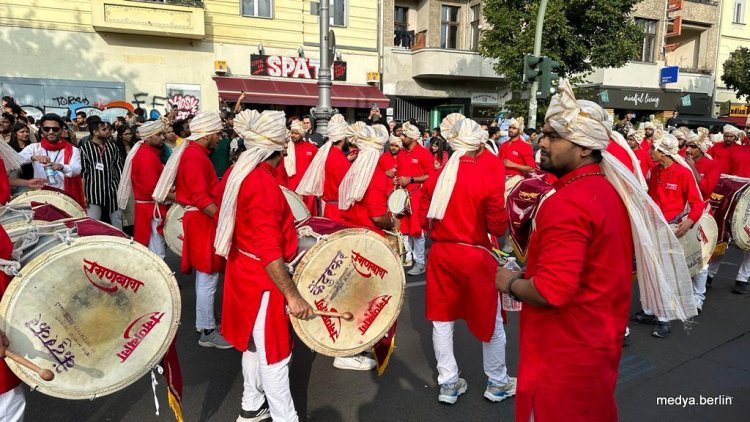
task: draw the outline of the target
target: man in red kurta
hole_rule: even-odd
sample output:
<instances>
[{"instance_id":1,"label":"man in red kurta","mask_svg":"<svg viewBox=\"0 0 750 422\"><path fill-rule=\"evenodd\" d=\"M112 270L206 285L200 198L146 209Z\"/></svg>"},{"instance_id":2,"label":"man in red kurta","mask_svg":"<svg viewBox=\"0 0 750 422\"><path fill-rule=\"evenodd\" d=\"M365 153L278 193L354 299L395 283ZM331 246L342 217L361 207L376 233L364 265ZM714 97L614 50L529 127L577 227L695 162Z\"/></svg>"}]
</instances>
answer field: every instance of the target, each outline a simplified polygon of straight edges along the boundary
<instances>
[{"instance_id":1,"label":"man in red kurta","mask_svg":"<svg viewBox=\"0 0 750 422\"><path fill-rule=\"evenodd\" d=\"M25 409L24 387L22 386L20 381L7 365L4 358L5 354L5 350L9 345L8 340L4 332L0 329L0 419L9 421L14 421L23 420ZM0 225L0 258L11 261L13 246L4 228ZM0 297L1 299L11 280L11 277L0 271Z\"/></svg>"},{"instance_id":2,"label":"man in red kurta","mask_svg":"<svg viewBox=\"0 0 750 422\"><path fill-rule=\"evenodd\" d=\"M614 394L623 340L631 297L633 242L629 212L618 193L604 175L600 163L610 136L611 126L608 114L594 103L575 100L570 85L564 81L561 85L562 93L552 99L539 143L541 150L541 168L560 177L554 184L556 192L545 200L535 219L536 227L531 236L526 271L520 274L500 267L495 278L498 289L523 303L520 319L520 348L515 420L526 422L533 418L536 422L579 421L618 421ZM565 102L559 100L561 94L565 96ZM621 177L633 178L623 172Z\"/></svg>"},{"instance_id":3,"label":"man in red kurta","mask_svg":"<svg viewBox=\"0 0 750 422\"><path fill-rule=\"evenodd\" d=\"M406 273L410 275L419 275L425 273L425 239L419 219L422 204L420 188L427 181L434 172L434 166L432 156L428 150L422 146L418 140L421 138L419 128L407 122L402 125L401 139L405 148L398 155L398 162L395 183L409 192L411 208L411 215L400 216L401 233L405 235L405 243L413 243L412 249L414 266Z\"/></svg>"},{"instance_id":4,"label":"man in red kurta","mask_svg":"<svg viewBox=\"0 0 750 422\"><path fill-rule=\"evenodd\" d=\"M338 207L339 186L351 164L344 153L343 148L345 141L341 141L332 145L325 163L325 179L323 187L323 193L321 197L323 210L322 216L337 222L344 222Z\"/></svg>"},{"instance_id":5,"label":"man in red kurta","mask_svg":"<svg viewBox=\"0 0 750 422\"><path fill-rule=\"evenodd\" d=\"M311 163L318 150L314 143L306 141L304 138L306 132L302 121L296 120L292 122L290 130L290 141L287 145L287 153L283 160L285 170L287 179L287 187L292 190L296 190L301 180ZM305 204L311 212L315 212L315 205L316 197L309 195L303 197ZM279 176L283 179L284 176Z\"/></svg>"},{"instance_id":6,"label":"man in red kurta","mask_svg":"<svg viewBox=\"0 0 750 422\"><path fill-rule=\"evenodd\" d=\"M743 156L743 154L739 154L742 148L740 145L737 145L738 140L739 130L730 125L726 125L724 128L723 137L723 142L713 145L707 152L715 160L719 163L721 174L729 174L736 175L736 170L738 157Z\"/></svg>"},{"instance_id":7,"label":"man in red kurta","mask_svg":"<svg viewBox=\"0 0 750 422\"><path fill-rule=\"evenodd\" d=\"M445 119L441 126L444 135L455 152L442 171L445 176L441 182L438 177L428 178L423 187L419 217L425 230L430 228L431 247L427 261L426 318L433 322L433 345L437 361L439 392L438 401L452 405L467 388L467 382L459 376L459 370L453 353L453 332L455 320L465 320L471 333L482 342L484 367L488 380L484 397L494 402L499 402L515 394L515 378L509 377L505 363L505 335L499 297L492 280L498 263L490 251L492 247L488 235L502 236L507 228L508 218L505 208L504 193L505 178L503 167L499 159L483 148L484 140L482 128L474 121L462 117L449 124ZM447 198L435 193L446 189L450 192Z\"/></svg>"},{"instance_id":8,"label":"man in red kurta","mask_svg":"<svg viewBox=\"0 0 750 422\"><path fill-rule=\"evenodd\" d=\"M277 182L277 166L281 159L286 136L284 112L245 110L235 118L235 130L244 138L247 149L228 175L219 218L216 246L217 253L227 257L227 265L224 289L222 333L233 346L242 352L242 370L244 382L241 412L237 421L298 421L289 386L289 365L292 345L289 319L286 309L297 318L307 319L313 316L313 309L300 295L284 264L293 260L297 252L297 238L293 215Z\"/></svg>"},{"instance_id":9,"label":"man in red kurta","mask_svg":"<svg viewBox=\"0 0 750 422\"><path fill-rule=\"evenodd\" d=\"M191 135L185 140L187 144L179 160L174 184L176 201L186 207L183 222L184 237L182 254L181 269L186 274L196 269L196 329L203 332L198 344L205 347L232 348L218 332L214 312L215 294L218 282L219 274L223 269L223 259L215 254L214 245L216 226L215 215L220 198L213 198L212 193L219 181L209 157L212 150L218 142L222 123L218 114L211 112L202 112L197 114L191 123Z\"/></svg>"},{"instance_id":10,"label":"man in red kurta","mask_svg":"<svg viewBox=\"0 0 750 422\"><path fill-rule=\"evenodd\" d=\"M692 171L695 178L698 183L699 190L704 200L709 199L719 181L721 172L718 162L711 157L707 152L711 145L711 141L706 137L700 139L693 131L686 136L687 140L686 146L687 152L686 157L686 162Z\"/></svg>"},{"instance_id":11,"label":"man in red kurta","mask_svg":"<svg viewBox=\"0 0 750 422\"><path fill-rule=\"evenodd\" d=\"M398 157L400 152L403 148L403 143L400 137L394 136L390 136L388 144L388 150L381 155L378 164L379 169L392 181L396 177L398 166ZM393 185L391 182L390 186L389 193Z\"/></svg>"},{"instance_id":12,"label":"man in red kurta","mask_svg":"<svg viewBox=\"0 0 750 422\"><path fill-rule=\"evenodd\" d=\"M522 175L526 173L530 173L534 171L535 165L532 146L521 137L521 133L523 129L523 118L515 118L510 121L508 130L509 140L505 142L500 146L499 155L506 168L506 176Z\"/></svg>"}]
</instances>

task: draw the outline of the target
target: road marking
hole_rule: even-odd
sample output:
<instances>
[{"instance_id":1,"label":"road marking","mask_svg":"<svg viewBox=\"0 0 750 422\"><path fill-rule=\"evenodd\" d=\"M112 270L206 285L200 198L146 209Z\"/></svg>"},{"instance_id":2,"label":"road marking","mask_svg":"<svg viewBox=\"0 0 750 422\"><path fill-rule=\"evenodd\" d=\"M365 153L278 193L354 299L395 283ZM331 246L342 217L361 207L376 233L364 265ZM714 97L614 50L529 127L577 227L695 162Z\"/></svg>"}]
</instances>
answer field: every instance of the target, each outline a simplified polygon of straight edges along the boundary
<instances>
[{"instance_id":1,"label":"road marking","mask_svg":"<svg viewBox=\"0 0 750 422\"><path fill-rule=\"evenodd\" d=\"M422 286L426 285L426 281L422 281L420 282L414 282L406 283L406 288Z\"/></svg>"}]
</instances>

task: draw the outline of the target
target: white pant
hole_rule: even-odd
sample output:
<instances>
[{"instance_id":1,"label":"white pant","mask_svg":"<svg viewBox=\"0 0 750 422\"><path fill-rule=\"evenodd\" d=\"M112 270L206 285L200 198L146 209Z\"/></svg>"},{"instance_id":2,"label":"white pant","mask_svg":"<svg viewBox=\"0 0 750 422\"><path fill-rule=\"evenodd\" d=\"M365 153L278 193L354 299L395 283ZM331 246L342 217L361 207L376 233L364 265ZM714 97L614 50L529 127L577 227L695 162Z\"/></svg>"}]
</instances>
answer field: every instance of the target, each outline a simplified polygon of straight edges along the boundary
<instances>
[{"instance_id":1,"label":"white pant","mask_svg":"<svg viewBox=\"0 0 750 422\"><path fill-rule=\"evenodd\" d=\"M124 229L123 228L122 219L122 215L121 210L117 209L109 214L110 221L111 225L115 227L120 230ZM101 221L102 211L103 207L99 205L90 204L87 208L87 214L89 218L96 220Z\"/></svg>"},{"instance_id":2,"label":"white pant","mask_svg":"<svg viewBox=\"0 0 750 422\"><path fill-rule=\"evenodd\" d=\"M743 259L741 263L737 274L735 278L738 281L747 282L750 277L750 251L745 251L743 255ZM715 277L718 272L723 257L719 257L709 264L708 269L708 276Z\"/></svg>"},{"instance_id":3,"label":"white pant","mask_svg":"<svg viewBox=\"0 0 750 422\"><path fill-rule=\"evenodd\" d=\"M196 330L208 330L215 329L216 325L214 313L214 307L215 293L217 288L219 273L208 274L197 271L196 276Z\"/></svg>"},{"instance_id":4,"label":"white pant","mask_svg":"<svg viewBox=\"0 0 750 422\"><path fill-rule=\"evenodd\" d=\"M704 267L699 273L692 278L696 308L702 309L705 298L706 288L706 283L708 275L708 267Z\"/></svg>"},{"instance_id":5,"label":"white pant","mask_svg":"<svg viewBox=\"0 0 750 422\"><path fill-rule=\"evenodd\" d=\"M159 223L156 219L151 219L151 232L148 245L148 249L163 259L166 257L166 246L164 238L158 231L158 227Z\"/></svg>"},{"instance_id":6,"label":"white pant","mask_svg":"<svg viewBox=\"0 0 750 422\"><path fill-rule=\"evenodd\" d=\"M425 239L424 235L418 237L410 236L404 236L404 242L407 244L413 244L412 248L413 256L413 260L418 264L425 265Z\"/></svg>"},{"instance_id":7,"label":"white pant","mask_svg":"<svg viewBox=\"0 0 750 422\"><path fill-rule=\"evenodd\" d=\"M252 411L259 409L263 404L267 400L272 419L276 422L295 422L299 420L296 412L291 394L289 382L289 365L291 354L281 361L270 365L267 363L265 347L265 330L266 316L269 297L269 292L264 292L252 333L251 343L242 356L242 370L244 382L244 386L241 405L243 410Z\"/></svg>"},{"instance_id":8,"label":"white pant","mask_svg":"<svg viewBox=\"0 0 750 422\"><path fill-rule=\"evenodd\" d=\"M454 322L447 322L433 321L433 345L437 361L438 385L451 384L457 382L459 377L459 370L454 354L453 342ZM501 301L499 296L498 299L495 327L492 337L488 343L482 342L484 370L490 381L500 384L506 384L509 380L505 360L505 348L506 340L501 312Z\"/></svg>"},{"instance_id":9,"label":"white pant","mask_svg":"<svg viewBox=\"0 0 750 422\"><path fill-rule=\"evenodd\" d=\"M21 384L13 389L1 395L0 396L0 422L22 422L24 419L25 406L26 404L24 395L23 384Z\"/></svg>"}]
</instances>

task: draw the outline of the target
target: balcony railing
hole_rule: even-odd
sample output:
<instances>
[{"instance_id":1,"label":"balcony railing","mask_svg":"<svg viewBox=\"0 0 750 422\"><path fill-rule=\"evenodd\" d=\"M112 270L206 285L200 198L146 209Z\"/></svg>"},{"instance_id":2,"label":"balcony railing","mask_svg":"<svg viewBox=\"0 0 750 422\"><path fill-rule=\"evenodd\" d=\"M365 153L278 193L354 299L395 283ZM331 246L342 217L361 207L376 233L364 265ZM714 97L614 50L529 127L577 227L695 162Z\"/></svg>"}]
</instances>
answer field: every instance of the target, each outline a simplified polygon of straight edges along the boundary
<instances>
[{"instance_id":1,"label":"balcony railing","mask_svg":"<svg viewBox=\"0 0 750 422\"><path fill-rule=\"evenodd\" d=\"M394 33L394 46L407 49L411 49L414 44L415 38L415 31L395 30Z\"/></svg>"}]
</instances>

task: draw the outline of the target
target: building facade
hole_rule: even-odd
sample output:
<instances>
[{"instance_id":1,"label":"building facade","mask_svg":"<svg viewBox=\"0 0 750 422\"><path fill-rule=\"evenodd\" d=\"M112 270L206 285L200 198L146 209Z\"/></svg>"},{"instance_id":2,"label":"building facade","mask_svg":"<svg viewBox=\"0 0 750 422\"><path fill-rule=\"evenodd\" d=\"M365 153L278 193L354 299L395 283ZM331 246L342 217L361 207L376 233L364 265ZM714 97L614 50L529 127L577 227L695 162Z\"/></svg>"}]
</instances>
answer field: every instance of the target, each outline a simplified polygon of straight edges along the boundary
<instances>
[{"instance_id":1,"label":"building facade","mask_svg":"<svg viewBox=\"0 0 750 422\"><path fill-rule=\"evenodd\" d=\"M491 61L482 57L477 51L480 34L484 24L480 0L383 0L383 93L391 99L389 117L401 121L413 118L430 128L438 126L443 117L456 111L482 121L488 121L495 117L501 106L510 96L507 84L493 69Z\"/></svg>"},{"instance_id":2,"label":"building facade","mask_svg":"<svg viewBox=\"0 0 750 422\"><path fill-rule=\"evenodd\" d=\"M248 104L258 108L282 108L289 114L306 113L317 101L317 74L319 38L318 17L311 14L309 0L165 0L160 2L128 0L40 0L33 2L22 0L6 0L0 11L0 49L3 53L3 75L0 79L0 92L14 97L31 114L53 111L63 114L80 108L111 117L129 108L140 107L155 117L176 106L181 115L232 106L243 90ZM337 43L333 104L351 117L368 112L372 102L386 108L388 102L371 79L378 71L379 10L377 2L368 0L331 0L331 27L335 32Z\"/></svg>"},{"instance_id":3,"label":"building facade","mask_svg":"<svg viewBox=\"0 0 750 422\"><path fill-rule=\"evenodd\" d=\"M744 127L750 113L750 101L739 100L733 91L727 89L721 78L723 71L723 63L728 59L730 54L739 47L750 48L750 12L748 12L750 1L746 0L723 0L721 8L721 27L718 48L716 71L715 111L718 115L725 116L738 125Z\"/></svg>"}]
</instances>

